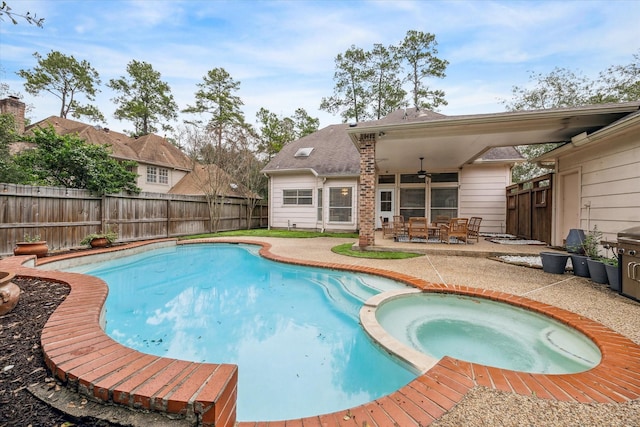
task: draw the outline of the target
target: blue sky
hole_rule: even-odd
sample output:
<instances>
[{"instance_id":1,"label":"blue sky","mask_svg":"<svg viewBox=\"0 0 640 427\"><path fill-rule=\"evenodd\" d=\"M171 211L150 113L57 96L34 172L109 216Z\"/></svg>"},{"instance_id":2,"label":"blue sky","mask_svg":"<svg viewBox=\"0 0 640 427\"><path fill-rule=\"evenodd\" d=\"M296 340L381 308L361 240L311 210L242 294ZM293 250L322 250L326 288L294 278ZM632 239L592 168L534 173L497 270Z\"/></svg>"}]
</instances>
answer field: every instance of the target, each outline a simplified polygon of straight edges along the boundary
<instances>
[{"instance_id":1,"label":"blue sky","mask_svg":"<svg viewBox=\"0 0 640 427\"><path fill-rule=\"evenodd\" d=\"M68 1L62 0L35 1L7 0L15 13L29 12L45 19L43 29L21 21L16 26L6 19L0 22L0 80L8 84L12 92L19 92L34 108L28 115L34 121L59 113L59 100L51 95L30 96L24 91L23 80L15 74L17 70L34 68L34 51L44 56L53 50L87 61L99 72L103 84L95 102L107 119L107 125L114 130L133 129L132 124L114 119L113 92L105 86L110 79L126 75L126 66L132 60L149 62L170 86L179 109L193 103L196 86L209 69L222 67L240 84L239 95L243 101L246 120L255 125L255 114L262 106L281 116L291 116L297 107L304 107L311 116L320 118L321 127L340 122L340 117L319 110L320 99L333 93L334 58L352 45L368 50L376 43L391 45L401 41L409 29L434 33L438 44L438 57L450 61L445 78L429 81L431 87L444 90L449 104L438 110L447 115L486 113L505 111L500 99L511 99L511 87L528 85L530 71L547 74L556 67L568 68L593 78L608 66L629 64L640 48L640 0L493 1L377 1L335 0L305 1L139 0L133 1L101 0Z\"/></svg>"}]
</instances>

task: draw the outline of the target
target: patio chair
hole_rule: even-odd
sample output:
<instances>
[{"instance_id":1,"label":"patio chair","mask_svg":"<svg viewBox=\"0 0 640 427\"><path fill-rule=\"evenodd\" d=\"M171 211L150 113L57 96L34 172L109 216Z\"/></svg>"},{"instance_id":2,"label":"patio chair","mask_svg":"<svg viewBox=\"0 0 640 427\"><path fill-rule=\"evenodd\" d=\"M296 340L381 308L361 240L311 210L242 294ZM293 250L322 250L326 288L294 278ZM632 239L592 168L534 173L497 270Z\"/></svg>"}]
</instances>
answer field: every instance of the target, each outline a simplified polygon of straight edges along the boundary
<instances>
[{"instance_id":1,"label":"patio chair","mask_svg":"<svg viewBox=\"0 0 640 427\"><path fill-rule=\"evenodd\" d=\"M388 235L393 236L393 228L392 224L388 221L388 218L384 218L381 216L380 218L381 222L381 226L383 234L383 238L386 238Z\"/></svg>"},{"instance_id":2,"label":"patio chair","mask_svg":"<svg viewBox=\"0 0 640 427\"><path fill-rule=\"evenodd\" d=\"M448 225L444 225L444 224L440 226L440 240L448 244L449 244L452 237L458 240L463 240L466 245L468 238L468 226L469 218L451 218Z\"/></svg>"},{"instance_id":3,"label":"patio chair","mask_svg":"<svg viewBox=\"0 0 640 427\"><path fill-rule=\"evenodd\" d=\"M393 229L393 234L394 238L396 238L400 236L404 236L407 234L406 229L404 218L402 215L394 215L393 217L393 221L392 225Z\"/></svg>"},{"instance_id":4,"label":"patio chair","mask_svg":"<svg viewBox=\"0 0 640 427\"><path fill-rule=\"evenodd\" d=\"M448 224L451 218L445 215L437 215L434 221L433 221L436 226L438 226L442 224Z\"/></svg>"},{"instance_id":5,"label":"patio chair","mask_svg":"<svg viewBox=\"0 0 640 427\"><path fill-rule=\"evenodd\" d=\"M426 218L422 217L410 217L409 222L408 233L410 242L414 237L421 237L428 240L428 223Z\"/></svg>"},{"instance_id":6,"label":"patio chair","mask_svg":"<svg viewBox=\"0 0 640 427\"><path fill-rule=\"evenodd\" d=\"M482 219L481 217L472 217L469 219L468 230L468 234L467 239L469 240L474 239L477 243L479 240L479 232L480 226Z\"/></svg>"}]
</instances>

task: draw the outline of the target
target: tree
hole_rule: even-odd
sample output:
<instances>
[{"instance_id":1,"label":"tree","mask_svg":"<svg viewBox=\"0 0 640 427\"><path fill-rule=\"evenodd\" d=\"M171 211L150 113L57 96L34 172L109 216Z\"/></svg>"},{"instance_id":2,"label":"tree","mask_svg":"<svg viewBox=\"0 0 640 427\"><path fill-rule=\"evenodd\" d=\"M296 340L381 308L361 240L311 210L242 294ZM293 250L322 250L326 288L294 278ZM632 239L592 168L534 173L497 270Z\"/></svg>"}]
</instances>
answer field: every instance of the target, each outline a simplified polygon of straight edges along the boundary
<instances>
[{"instance_id":1,"label":"tree","mask_svg":"<svg viewBox=\"0 0 640 427\"><path fill-rule=\"evenodd\" d=\"M320 109L334 114L339 112L345 123L351 119L358 122L372 118L371 114L367 111L371 98L371 93L369 84L374 72L369 66L369 54L362 49L353 45L343 54L338 54L335 60L336 68L334 75L335 86L333 96L321 100Z\"/></svg>"},{"instance_id":2,"label":"tree","mask_svg":"<svg viewBox=\"0 0 640 427\"><path fill-rule=\"evenodd\" d=\"M0 114L0 182L7 183L19 183L27 179L28 175L24 171L14 160L10 152L10 145L18 141L22 138L17 134L16 130L15 117L11 114Z\"/></svg>"},{"instance_id":3,"label":"tree","mask_svg":"<svg viewBox=\"0 0 640 427\"><path fill-rule=\"evenodd\" d=\"M51 125L47 128L37 128L33 130L33 136L26 140L36 145L34 149L26 150L16 155L15 161L29 175L21 184L59 186L86 189L100 195L116 193L122 191L137 193L141 190L136 185L136 174L128 170L138 165L133 161L120 162L111 157L110 149L106 145L90 144L75 135L57 135Z\"/></svg>"},{"instance_id":4,"label":"tree","mask_svg":"<svg viewBox=\"0 0 640 427\"><path fill-rule=\"evenodd\" d=\"M434 109L440 105L447 105L443 90L433 90L426 85L425 79L431 77L444 78L448 62L437 57L435 35L410 30L403 41L397 46L386 47L376 43L371 51L366 51L353 45L343 54L339 54L335 59L336 69L334 76L335 85L333 97L322 98L320 109L333 113L340 113L345 123L353 118L356 122L372 119L379 119L409 102L405 100L407 93L403 88L403 84L409 84L414 106L419 109ZM406 72L406 77L403 81L399 76Z\"/></svg>"},{"instance_id":5,"label":"tree","mask_svg":"<svg viewBox=\"0 0 640 427\"><path fill-rule=\"evenodd\" d=\"M563 68L555 68L548 74L530 72L530 83L529 87L513 86L512 91L513 99L502 101L508 111L548 109L553 108L573 107L603 103L634 101L640 100L640 52L633 55L632 63L625 65L618 65L609 67L600 73L598 79L592 80L579 73ZM530 162L515 166L513 172L513 182L519 182L532 178L545 172L545 170ZM528 159L533 159L555 148L560 144L551 144L522 145L516 148Z\"/></svg>"},{"instance_id":6,"label":"tree","mask_svg":"<svg viewBox=\"0 0 640 427\"><path fill-rule=\"evenodd\" d=\"M48 92L60 99L61 103L59 116L65 119L70 112L76 118L86 116L101 122L105 121L104 117L97 107L89 104L81 105L76 99L76 95L83 94L90 101L94 101L99 86L101 82L98 72L85 60L79 62L72 56L67 56L57 51L51 51L45 59L37 52L32 55L37 59L38 65L31 70L20 69L17 74L26 80L24 85L27 92L33 95L37 95L43 91Z\"/></svg>"},{"instance_id":7,"label":"tree","mask_svg":"<svg viewBox=\"0 0 640 427\"><path fill-rule=\"evenodd\" d=\"M440 90L432 90L425 84L424 79L431 77L444 78L448 61L440 59L436 55L438 52L436 48L437 44L434 34L410 30L398 47L399 55L408 65L409 71L406 77L406 81L410 83L413 104L416 109L434 109L440 105L447 105L444 91Z\"/></svg>"},{"instance_id":8,"label":"tree","mask_svg":"<svg viewBox=\"0 0 640 427\"><path fill-rule=\"evenodd\" d=\"M401 64L398 60L397 53L397 49L393 46L388 48L380 44L375 44L373 49L369 55L369 66L373 72L371 76L371 93L373 100L373 115L375 119L379 119L396 110L400 107L407 92L402 87L402 81L397 76L401 74Z\"/></svg>"},{"instance_id":9,"label":"tree","mask_svg":"<svg viewBox=\"0 0 640 427\"><path fill-rule=\"evenodd\" d=\"M4 21L3 15L7 17L11 20L14 25L18 25L18 21L14 17L19 17L24 19L27 23L35 25L41 28L43 28L44 18L38 18L35 14L31 15L29 11L23 14L13 12L11 7L5 2L7 1L2 1L2 3L0 6L0 20Z\"/></svg>"},{"instance_id":10,"label":"tree","mask_svg":"<svg viewBox=\"0 0 640 427\"><path fill-rule=\"evenodd\" d=\"M195 105L188 107L182 111L186 113L205 114L209 114L210 118L207 122L207 126L214 131L217 138L216 145L222 147L225 131L237 127L246 127L244 115L241 109L243 102L235 93L239 90L240 82L235 82L228 72L222 68L215 68L208 71L203 78L203 82L197 84L198 89L195 94Z\"/></svg>"},{"instance_id":11,"label":"tree","mask_svg":"<svg viewBox=\"0 0 640 427\"><path fill-rule=\"evenodd\" d=\"M111 100L120 105L113 114L117 119L133 121L134 131L129 133L133 136L139 136L158 131L158 125L167 132L173 128L169 125L160 123L160 119L171 120L177 119L178 106L175 102L169 85L161 80L161 74L153 69L149 63L133 60L127 66L127 71L129 78L122 76L118 79L111 79L107 86L121 94Z\"/></svg>"},{"instance_id":12,"label":"tree","mask_svg":"<svg viewBox=\"0 0 640 427\"><path fill-rule=\"evenodd\" d=\"M280 151L285 144L317 131L319 124L319 119L310 117L304 108L297 108L292 117L286 117L282 118L262 107L256 115L259 126L260 141L258 145L258 151L266 154L268 159Z\"/></svg>"},{"instance_id":13,"label":"tree","mask_svg":"<svg viewBox=\"0 0 640 427\"><path fill-rule=\"evenodd\" d=\"M196 184L204 194L208 202L212 231L217 232L224 206L224 197L228 194L231 183L238 187L239 183L230 182L230 177L234 177L240 168L239 146L254 135L252 127L246 123L241 107L244 102L235 94L239 89L240 83L233 80L229 73L222 68L213 68L203 78L203 82L197 84L198 89L195 94L195 105L188 106L183 112L201 115L205 114L209 116L206 121L199 120L187 123L185 144L189 149L194 165L199 171L194 177Z\"/></svg>"},{"instance_id":14,"label":"tree","mask_svg":"<svg viewBox=\"0 0 640 427\"><path fill-rule=\"evenodd\" d=\"M314 118L308 115L307 111L303 108L297 108L294 113L292 119L294 123L294 130L296 134L296 139L297 139L315 132L317 131L319 126L320 122L318 118Z\"/></svg>"},{"instance_id":15,"label":"tree","mask_svg":"<svg viewBox=\"0 0 640 427\"><path fill-rule=\"evenodd\" d=\"M503 101L508 111L531 110L570 107L587 104L594 91L594 83L580 73L576 73L568 69L555 67L548 75L530 72L529 81L536 84L532 87L513 86L512 91L512 101Z\"/></svg>"},{"instance_id":16,"label":"tree","mask_svg":"<svg viewBox=\"0 0 640 427\"><path fill-rule=\"evenodd\" d=\"M599 85L597 93L589 99L591 103L625 102L640 100L640 51L632 56L632 62L626 65L620 65L612 66L603 71L599 75Z\"/></svg>"}]
</instances>

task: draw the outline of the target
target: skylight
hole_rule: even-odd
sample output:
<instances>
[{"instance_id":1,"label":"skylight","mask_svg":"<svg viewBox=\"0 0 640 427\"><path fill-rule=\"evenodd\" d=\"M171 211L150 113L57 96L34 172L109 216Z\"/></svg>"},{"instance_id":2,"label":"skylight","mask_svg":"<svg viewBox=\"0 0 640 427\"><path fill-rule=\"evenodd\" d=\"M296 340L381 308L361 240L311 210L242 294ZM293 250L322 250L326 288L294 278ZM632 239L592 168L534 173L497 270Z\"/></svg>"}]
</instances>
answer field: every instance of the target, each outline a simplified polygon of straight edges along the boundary
<instances>
[{"instance_id":1,"label":"skylight","mask_svg":"<svg viewBox=\"0 0 640 427\"><path fill-rule=\"evenodd\" d=\"M302 148L298 149L294 156L297 157L308 157L311 153L313 149L313 147L309 147L311 148Z\"/></svg>"}]
</instances>

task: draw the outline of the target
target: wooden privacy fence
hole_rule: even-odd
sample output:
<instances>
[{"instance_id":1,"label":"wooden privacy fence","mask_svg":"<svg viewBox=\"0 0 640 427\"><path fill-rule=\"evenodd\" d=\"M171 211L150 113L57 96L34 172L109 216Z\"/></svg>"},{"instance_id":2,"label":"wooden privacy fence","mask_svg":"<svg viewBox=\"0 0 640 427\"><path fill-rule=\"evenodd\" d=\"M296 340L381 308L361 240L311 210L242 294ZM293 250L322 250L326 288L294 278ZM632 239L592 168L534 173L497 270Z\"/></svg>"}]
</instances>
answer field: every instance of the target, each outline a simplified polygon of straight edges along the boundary
<instances>
[{"instance_id":1,"label":"wooden privacy fence","mask_svg":"<svg viewBox=\"0 0 640 427\"><path fill-rule=\"evenodd\" d=\"M111 229L118 233L118 241L122 242L182 236L210 232L209 209L205 197L155 193L142 193L138 195L120 194L104 196L93 196L88 191L55 187L39 187L0 183L0 257L12 254L16 242L25 240L25 236L39 236L46 241L51 250L65 249L79 246L79 242L90 233ZM248 220L247 200L238 198L225 198L219 223L218 231L246 229ZM266 202L260 201L253 211L250 228L262 228L268 225L268 210Z\"/></svg>"},{"instance_id":2,"label":"wooden privacy fence","mask_svg":"<svg viewBox=\"0 0 640 427\"><path fill-rule=\"evenodd\" d=\"M543 241L550 244L551 238L552 206L553 174L546 174L521 183L512 185L506 188L507 208L506 232L521 238Z\"/></svg>"}]
</instances>

